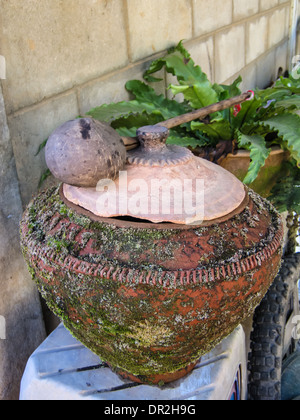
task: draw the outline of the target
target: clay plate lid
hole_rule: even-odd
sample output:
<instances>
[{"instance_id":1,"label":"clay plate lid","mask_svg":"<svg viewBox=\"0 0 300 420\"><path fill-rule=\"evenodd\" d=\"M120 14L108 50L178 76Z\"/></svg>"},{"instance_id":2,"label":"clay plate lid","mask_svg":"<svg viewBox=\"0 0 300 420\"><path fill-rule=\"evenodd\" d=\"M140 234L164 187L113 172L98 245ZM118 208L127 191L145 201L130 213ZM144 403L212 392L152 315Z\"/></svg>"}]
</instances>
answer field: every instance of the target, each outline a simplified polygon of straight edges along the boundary
<instances>
[{"instance_id":1,"label":"clay plate lid","mask_svg":"<svg viewBox=\"0 0 300 420\"><path fill-rule=\"evenodd\" d=\"M204 222L212 221L222 218L230 217L245 201L246 193L244 186L236 177L221 167L203 159L196 157L186 148L165 144L170 130L159 126L141 127L136 133L141 144L139 148L127 153L127 163L116 180L100 180L96 188L83 188L64 184L63 189L64 194L68 201L85 209L100 217L113 218L127 216L155 223L170 223L200 225Z\"/></svg>"}]
</instances>

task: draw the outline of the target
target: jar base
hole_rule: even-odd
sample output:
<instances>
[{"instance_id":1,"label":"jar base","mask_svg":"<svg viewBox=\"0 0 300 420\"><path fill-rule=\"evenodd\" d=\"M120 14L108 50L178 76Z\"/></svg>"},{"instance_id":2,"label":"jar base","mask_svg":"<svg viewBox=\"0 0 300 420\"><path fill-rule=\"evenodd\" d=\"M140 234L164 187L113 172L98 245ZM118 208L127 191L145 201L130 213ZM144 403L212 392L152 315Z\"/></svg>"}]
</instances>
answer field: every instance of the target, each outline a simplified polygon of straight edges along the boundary
<instances>
[{"instance_id":1,"label":"jar base","mask_svg":"<svg viewBox=\"0 0 300 420\"><path fill-rule=\"evenodd\" d=\"M108 364L114 372L118 374L123 379L132 381L140 384L157 385L161 386L168 383L176 381L184 377L190 373L196 366L201 360L201 359L191 364L184 368L172 373L156 374L150 375L152 374L146 376L140 375L137 376L130 373L122 370L123 369L113 367Z\"/></svg>"}]
</instances>

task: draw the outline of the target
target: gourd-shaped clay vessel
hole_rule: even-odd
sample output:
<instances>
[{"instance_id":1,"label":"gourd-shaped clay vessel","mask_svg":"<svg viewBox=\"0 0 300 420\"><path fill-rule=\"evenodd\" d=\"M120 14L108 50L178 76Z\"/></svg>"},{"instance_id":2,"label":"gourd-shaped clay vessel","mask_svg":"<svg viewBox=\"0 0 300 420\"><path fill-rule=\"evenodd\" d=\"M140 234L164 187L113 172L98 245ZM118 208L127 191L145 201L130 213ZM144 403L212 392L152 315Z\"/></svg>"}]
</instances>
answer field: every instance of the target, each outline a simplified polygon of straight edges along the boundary
<instances>
[{"instance_id":1,"label":"gourd-shaped clay vessel","mask_svg":"<svg viewBox=\"0 0 300 420\"><path fill-rule=\"evenodd\" d=\"M41 293L54 313L60 317L72 334L123 377L142 383L160 384L176 380L190 372L201 357L227 336L244 320L251 315L264 296L277 273L281 262L282 223L278 214L271 204L247 188L230 174L221 168L192 155L185 149L165 146L167 132L146 127L138 131L141 148L128 155L126 167L127 180L142 179L148 184L152 179L181 180L184 187L184 178L201 179L204 190L204 210L196 209L191 224L185 223L187 214L178 215L170 205L170 215L161 212L155 215L145 211L137 215L130 210L133 198L131 189L125 191L111 188L80 188L64 184L41 193L29 204L21 223L21 240L24 256ZM103 194L112 194L123 207L126 200L129 211L109 213L105 217L97 215L97 203L103 199ZM200 213L202 220L196 220Z\"/></svg>"},{"instance_id":2,"label":"gourd-shaped clay vessel","mask_svg":"<svg viewBox=\"0 0 300 420\"><path fill-rule=\"evenodd\" d=\"M46 162L49 169L56 178L63 182L81 187L95 187L100 179L107 178L117 178L119 170L123 168L126 157L126 149L120 136L107 124L87 117L69 121L57 128L48 139L45 151ZM110 139L109 143L106 138Z\"/></svg>"}]
</instances>

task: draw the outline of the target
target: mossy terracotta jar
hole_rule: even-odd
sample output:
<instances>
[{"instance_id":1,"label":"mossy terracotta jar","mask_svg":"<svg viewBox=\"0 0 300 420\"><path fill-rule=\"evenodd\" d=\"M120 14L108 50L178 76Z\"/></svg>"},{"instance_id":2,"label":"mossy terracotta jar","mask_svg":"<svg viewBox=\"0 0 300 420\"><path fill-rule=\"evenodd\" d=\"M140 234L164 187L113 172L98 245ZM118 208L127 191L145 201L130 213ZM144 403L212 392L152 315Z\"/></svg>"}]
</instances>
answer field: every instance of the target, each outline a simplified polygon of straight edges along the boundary
<instances>
[{"instance_id":1,"label":"mossy terracotta jar","mask_svg":"<svg viewBox=\"0 0 300 420\"><path fill-rule=\"evenodd\" d=\"M160 384L179 379L192 370L202 356L214 347L250 315L263 298L279 269L281 258L282 225L279 215L269 203L241 184L236 184L235 207L229 199L231 211L219 212L217 218L206 217L200 225L165 222L165 214L160 223L156 214L154 222L150 222L151 214L140 220L98 216L76 203L71 203L64 194L65 186L49 189L35 198L28 207L21 223L21 240L23 252L33 277L50 308L59 316L72 334L124 377L141 383ZM174 157L172 162L169 156L161 166L153 164L154 158L141 159L135 155L129 158L127 164L128 175L139 166L147 171L170 173L170 167L180 166L183 174L187 165L198 166L201 173L210 173L211 182L204 183L208 196L218 172L228 180L227 191L231 191L232 186L236 182L232 175L216 166L192 155L179 161ZM219 192L215 202L226 208L226 189L223 185L223 194ZM217 181L213 187L219 189Z\"/></svg>"}]
</instances>

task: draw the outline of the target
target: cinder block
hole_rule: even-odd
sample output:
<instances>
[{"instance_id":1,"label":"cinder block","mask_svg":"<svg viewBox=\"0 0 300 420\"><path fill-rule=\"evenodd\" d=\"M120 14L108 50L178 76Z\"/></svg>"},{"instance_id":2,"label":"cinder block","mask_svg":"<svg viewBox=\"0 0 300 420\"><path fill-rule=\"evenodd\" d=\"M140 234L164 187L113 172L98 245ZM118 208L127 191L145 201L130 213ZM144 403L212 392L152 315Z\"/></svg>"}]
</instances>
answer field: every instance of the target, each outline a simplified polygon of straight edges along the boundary
<instances>
[{"instance_id":1,"label":"cinder block","mask_svg":"<svg viewBox=\"0 0 300 420\"><path fill-rule=\"evenodd\" d=\"M256 76L257 70L256 63L251 63L251 64L245 67L240 73L242 77L243 80L240 86L241 92L245 92L249 90L254 90L257 86Z\"/></svg>"},{"instance_id":2,"label":"cinder block","mask_svg":"<svg viewBox=\"0 0 300 420\"><path fill-rule=\"evenodd\" d=\"M192 36L192 12L190 0L153 0L127 0L128 8L130 53L132 61L137 61L153 54L164 50L176 44L183 39L189 40Z\"/></svg>"},{"instance_id":3,"label":"cinder block","mask_svg":"<svg viewBox=\"0 0 300 420\"><path fill-rule=\"evenodd\" d=\"M104 77L89 82L83 85L78 88L78 95L80 115L83 115L93 108L114 102L127 101L129 100L129 93L125 90L125 85L129 78L136 79L141 79L141 75L138 73L134 74L130 71L126 70L126 71L115 72Z\"/></svg>"},{"instance_id":4,"label":"cinder block","mask_svg":"<svg viewBox=\"0 0 300 420\"><path fill-rule=\"evenodd\" d=\"M209 37L209 38L201 42L197 41L186 45L196 65L199 65L203 71L207 74L209 80L213 82L214 76L214 44L213 37Z\"/></svg>"},{"instance_id":5,"label":"cinder block","mask_svg":"<svg viewBox=\"0 0 300 420\"><path fill-rule=\"evenodd\" d=\"M89 82L78 88L78 95L80 115L82 115L94 108L103 104L107 104L113 102L126 101L132 98L125 87L126 82L130 80L139 80L144 81L143 76L144 73L148 68L152 60L148 60L130 66L126 68L103 77ZM164 81L153 84L153 87L158 94L165 94L165 81ZM156 76L164 79L164 72L162 72Z\"/></svg>"},{"instance_id":6,"label":"cinder block","mask_svg":"<svg viewBox=\"0 0 300 420\"><path fill-rule=\"evenodd\" d=\"M61 95L51 100L47 100L40 104L10 116L8 120L11 136L19 181L21 196L23 205L27 205L32 197L37 191L40 178L46 167L43 152L36 156L39 145L59 126L65 122L75 118L80 114L77 105L77 99L75 91L70 93Z\"/></svg>"},{"instance_id":7,"label":"cinder block","mask_svg":"<svg viewBox=\"0 0 300 420\"><path fill-rule=\"evenodd\" d=\"M234 21L250 17L258 13L259 9L259 0L233 0L233 19Z\"/></svg>"},{"instance_id":8,"label":"cinder block","mask_svg":"<svg viewBox=\"0 0 300 420\"><path fill-rule=\"evenodd\" d=\"M267 54L261 57L257 62L257 87L261 89L264 89L270 85L270 83L274 82L275 78L277 77L275 65L275 50L272 50Z\"/></svg>"},{"instance_id":9,"label":"cinder block","mask_svg":"<svg viewBox=\"0 0 300 420\"><path fill-rule=\"evenodd\" d=\"M257 69L256 62L254 62L247 66L236 74L231 77L225 81L225 84L228 85L232 84L237 78L237 77L241 76L242 77L242 81L240 85L239 86L239 90L240 88L241 92L245 92L249 90L253 90L257 87L256 76Z\"/></svg>"},{"instance_id":10,"label":"cinder block","mask_svg":"<svg viewBox=\"0 0 300 420\"><path fill-rule=\"evenodd\" d=\"M272 8L277 6L278 4L278 0L260 0L260 10L263 11L268 10Z\"/></svg>"},{"instance_id":11,"label":"cinder block","mask_svg":"<svg viewBox=\"0 0 300 420\"><path fill-rule=\"evenodd\" d=\"M249 17L259 12L259 0L233 0L233 13L234 19L235 21L241 19Z\"/></svg>"},{"instance_id":12,"label":"cinder block","mask_svg":"<svg viewBox=\"0 0 300 420\"><path fill-rule=\"evenodd\" d=\"M198 36L211 33L215 30L219 29L232 23L232 16L233 12L232 5L232 0L210 0L209 2L206 0L193 0L194 21L194 25L195 35Z\"/></svg>"},{"instance_id":13,"label":"cinder block","mask_svg":"<svg viewBox=\"0 0 300 420\"><path fill-rule=\"evenodd\" d=\"M215 46L216 50L215 55L216 59L215 66L215 74L216 82L220 83L230 78L234 74L239 72L245 65L245 29L244 25L238 25L217 34L215 40Z\"/></svg>"},{"instance_id":14,"label":"cinder block","mask_svg":"<svg viewBox=\"0 0 300 420\"><path fill-rule=\"evenodd\" d=\"M269 20L269 48L270 48L282 41L288 36L288 20L287 18L288 8L282 8L277 10L272 14L270 15Z\"/></svg>"},{"instance_id":15,"label":"cinder block","mask_svg":"<svg viewBox=\"0 0 300 420\"><path fill-rule=\"evenodd\" d=\"M265 52L266 52L268 45L268 19L265 15L259 18L252 21L247 24L247 38L246 59L247 63L250 63Z\"/></svg>"},{"instance_id":16,"label":"cinder block","mask_svg":"<svg viewBox=\"0 0 300 420\"><path fill-rule=\"evenodd\" d=\"M283 70L283 71L288 70L288 46L289 48L288 42L286 42L278 47L277 46L276 53L276 62L275 66L277 73L279 69L280 68L284 69Z\"/></svg>"},{"instance_id":17,"label":"cinder block","mask_svg":"<svg viewBox=\"0 0 300 420\"><path fill-rule=\"evenodd\" d=\"M45 0L41 1L31 0L17 0L1 2L2 32L0 36L1 54L5 57L7 66L7 78L3 83L4 95L8 114L52 96L125 65L128 63L125 16L122 0L97 1L91 0Z\"/></svg>"}]
</instances>

